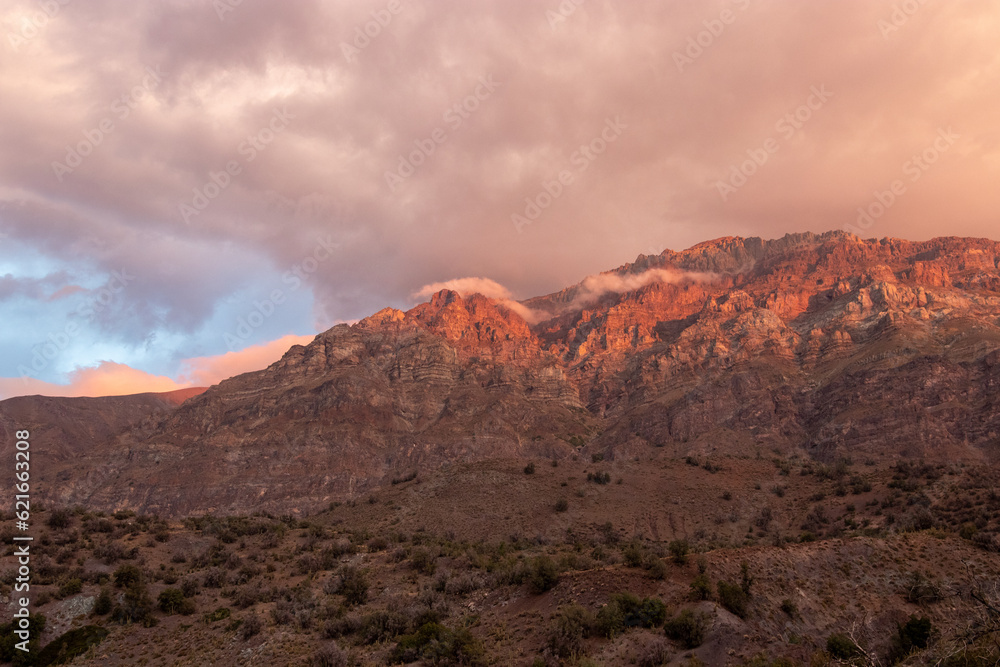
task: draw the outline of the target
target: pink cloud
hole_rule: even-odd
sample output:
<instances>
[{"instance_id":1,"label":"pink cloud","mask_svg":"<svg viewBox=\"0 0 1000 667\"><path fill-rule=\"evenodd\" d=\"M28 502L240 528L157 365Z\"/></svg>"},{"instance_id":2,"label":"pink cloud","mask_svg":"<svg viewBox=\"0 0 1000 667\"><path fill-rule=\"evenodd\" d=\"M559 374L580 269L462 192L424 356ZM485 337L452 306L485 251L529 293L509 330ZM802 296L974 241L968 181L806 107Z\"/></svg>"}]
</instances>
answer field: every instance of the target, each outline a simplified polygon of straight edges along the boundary
<instances>
[{"instance_id":1,"label":"pink cloud","mask_svg":"<svg viewBox=\"0 0 1000 667\"><path fill-rule=\"evenodd\" d=\"M219 355L187 359L182 362L182 370L178 381L166 376L154 375L127 365L110 361L101 361L97 366L80 368L70 373L68 384L51 383L31 378L0 378L0 398L36 394L65 397L122 395L149 392L166 392L191 387L212 385L235 375L264 368L278 359L294 344L304 345L312 340L313 336L287 335L274 341Z\"/></svg>"},{"instance_id":2,"label":"pink cloud","mask_svg":"<svg viewBox=\"0 0 1000 667\"><path fill-rule=\"evenodd\" d=\"M193 358L183 361L180 376L187 386L208 386L230 377L250 371L263 369L280 358L292 345L305 345L312 341L314 336L287 335L276 340L220 355Z\"/></svg>"}]
</instances>

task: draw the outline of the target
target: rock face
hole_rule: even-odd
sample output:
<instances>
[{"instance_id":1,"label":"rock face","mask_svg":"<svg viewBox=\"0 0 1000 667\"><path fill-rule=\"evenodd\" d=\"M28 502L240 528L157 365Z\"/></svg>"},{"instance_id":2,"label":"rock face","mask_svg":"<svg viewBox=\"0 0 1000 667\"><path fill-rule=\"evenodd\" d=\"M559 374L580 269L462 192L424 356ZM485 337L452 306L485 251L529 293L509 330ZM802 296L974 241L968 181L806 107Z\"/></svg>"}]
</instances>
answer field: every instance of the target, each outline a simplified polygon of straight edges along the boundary
<instances>
[{"instance_id":1,"label":"rock face","mask_svg":"<svg viewBox=\"0 0 1000 667\"><path fill-rule=\"evenodd\" d=\"M169 515L203 512L304 511L363 494L419 471L470 459L564 457L581 448L610 457L632 455L645 446L669 447L678 454L803 450L820 459L910 457L972 461L1000 459L1000 244L988 240L945 238L916 243L893 239L867 240L839 232L791 235L777 240L726 238L638 260L557 293L514 304L444 290L408 312L386 309L350 327L340 324L305 346L295 346L270 368L229 379L173 409L137 409L129 419L106 419L102 407L69 419L87 437L32 444L60 454L39 469L40 492L53 502L141 510ZM0 402L0 418L6 426L16 407L20 420L44 424L63 398L28 415L21 404L35 398Z\"/></svg>"}]
</instances>

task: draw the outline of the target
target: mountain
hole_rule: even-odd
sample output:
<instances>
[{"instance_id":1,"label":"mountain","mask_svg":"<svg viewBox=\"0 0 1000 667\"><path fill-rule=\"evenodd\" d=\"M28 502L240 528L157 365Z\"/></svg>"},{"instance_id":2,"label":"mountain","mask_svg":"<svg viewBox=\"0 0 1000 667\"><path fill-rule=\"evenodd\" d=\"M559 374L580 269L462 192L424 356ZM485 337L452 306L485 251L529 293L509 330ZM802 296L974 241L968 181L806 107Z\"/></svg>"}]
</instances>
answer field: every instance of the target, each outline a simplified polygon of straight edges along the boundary
<instances>
[{"instance_id":1,"label":"mountain","mask_svg":"<svg viewBox=\"0 0 1000 667\"><path fill-rule=\"evenodd\" d=\"M1000 456L1000 246L986 239L941 238L923 242L860 238L841 232L790 235L774 240L724 237L682 251L648 255L553 294L516 302L445 290L406 312L387 308L351 326L337 325L264 370L233 377L175 406L153 397L109 399L18 398L0 402L0 425L35 430L31 447L47 460L37 468L37 492L50 503L153 512L166 516L254 511L305 513L429 471L477 461L590 456L624 460L655 448L674 457L804 455L826 464L845 457L882 462L903 458L993 464ZM14 442L4 437L4 456Z\"/></svg>"}]
</instances>

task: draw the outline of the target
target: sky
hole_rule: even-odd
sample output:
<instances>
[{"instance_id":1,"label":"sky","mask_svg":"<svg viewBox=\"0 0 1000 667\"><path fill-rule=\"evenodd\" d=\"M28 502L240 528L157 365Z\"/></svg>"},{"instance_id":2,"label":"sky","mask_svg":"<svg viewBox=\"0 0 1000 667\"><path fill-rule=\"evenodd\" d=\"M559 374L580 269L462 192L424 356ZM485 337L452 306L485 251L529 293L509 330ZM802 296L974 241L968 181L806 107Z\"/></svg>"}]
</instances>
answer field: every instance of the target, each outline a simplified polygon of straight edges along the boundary
<instances>
[{"instance_id":1,"label":"sky","mask_svg":"<svg viewBox=\"0 0 1000 667\"><path fill-rule=\"evenodd\" d=\"M406 309L427 298L433 285L483 284L509 300L549 293L645 255L730 235L775 238L791 232L843 229L867 237L929 238L947 235L996 237L1000 194L1000 50L1000 12L993 1L875 0L358 0L0 0L0 399L21 394L107 395L205 385L276 361L289 346L388 306Z\"/></svg>"}]
</instances>

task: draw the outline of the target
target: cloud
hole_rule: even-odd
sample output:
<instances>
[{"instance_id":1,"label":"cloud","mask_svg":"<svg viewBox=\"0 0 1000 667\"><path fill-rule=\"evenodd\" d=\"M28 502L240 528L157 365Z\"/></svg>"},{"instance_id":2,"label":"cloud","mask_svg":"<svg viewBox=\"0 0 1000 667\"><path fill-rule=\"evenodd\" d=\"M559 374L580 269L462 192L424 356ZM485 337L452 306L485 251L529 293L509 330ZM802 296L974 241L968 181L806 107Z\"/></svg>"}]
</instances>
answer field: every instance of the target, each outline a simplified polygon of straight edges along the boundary
<instances>
[{"instance_id":1,"label":"cloud","mask_svg":"<svg viewBox=\"0 0 1000 667\"><path fill-rule=\"evenodd\" d=\"M695 272L653 268L637 274L604 273L588 276L575 289L576 293L573 299L561 312L569 312L580 309L608 293L622 293L636 290L654 283L662 283L675 284L688 281L699 282L711 282L718 279L717 274L706 272Z\"/></svg>"},{"instance_id":2,"label":"cloud","mask_svg":"<svg viewBox=\"0 0 1000 667\"><path fill-rule=\"evenodd\" d=\"M184 360L180 377L188 386L208 386L230 377L250 371L262 369L279 359L292 345L306 345L313 340L314 336L288 335L265 344L250 346L241 350L215 356L201 357Z\"/></svg>"},{"instance_id":3,"label":"cloud","mask_svg":"<svg viewBox=\"0 0 1000 667\"><path fill-rule=\"evenodd\" d=\"M897 26L890 4L857 2L590 0L553 23L559 3L527 0L409 0L352 60L342 51L386 5L384 0L307 0L291 3L240 3L220 21L212 2L88 1L64 6L16 47L10 41L39 10L38 0L8 0L0 11L0 146L0 235L4 248L28 248L71 276L108 276L123 269L136 277L86 336L165 354L147 341L169 341L172 361L226 350L220 339L206 352L204 331L227 303L243 314L295 279L326 322L358 319L387 306L404 307L416 287L448 276L489 276L519 296L545 294L637 256L725 235L780 237L787 232L843 229L899 179L906 190L866 231L867 235L922 239L937 235L996 236L995 212L1000 206L1000 138L993 112L1000 104L1000 57L994 43L1000 20L992 2L924 3ZM32 284L1 262L3 322L38 342L49 333L36 327L73 307L74 298L49 299L58 287ZM742 167L753 174L723 201L717 186ZM318 239L329 235L336 249L318 265L308 264ZM541 210L519 235L510 217L530 204ZM386 179L403 161L416 167L391 191ZM931 151L940 128L959 135L946 151ZM178 209L198 196L205 203L187 224ZM607 119L619 117L624 127L614 141L603 140ZM307 307L287 329L313 330ZM268 126L278 109L291 115L280 133ZM498 83L489 96L475 94L484 76ZM809 106L813 88L830 91L822 105ZM71 173L55 174L52 163L78 162ZM929 168L915 172L903 166L916 156ZM259 330L253 342L265 343L278 332ZM73 363L94 367L99 359L79 357Z\"/></svg>"},{"instance_id":4,"label":"cloud","mask_svg":"<svg viewBox=\"0 0 1000 667\"><path fill-rule=\"evenodd\" d=\"M314 337L289 335L265 344L251 346L239 351L214 356L198 357L184 360L181 366L183 370L178 380L163 376L154 375L121 363L102 361L94 367L79 368L69 374L69 382L65 384L52 383L30 378L0 378L0 399L23 395L39 394L49 396L107 396L151 392L165 392L183 388L213 385L227 378L243 373L262 369L280 358L291 346L308 344Z\"/></svg>"},{"instance_id":5,"label":"cloud","mask_svg":"<svg viewBox=\"0 0 1000 667\"><path fill-rule=\"evenodd\" d=\"M155 376L129 366L109 361L102 361L97 366L78 369L69 374L70 382L66 385L46 382L34 379L0 378L0 397L7 398L14 396L39 394L49 396L65 396L69 397L84 396L109 396L148 392L165 392L186 387L165 376Z\"/></svg>"},{"instance_id":6,"label":"cloud","mask_svg":"<svg viewBox=\"0 0 1000 667\"><path fill-rule=\"evenodd\" d=\"M442 290L452 290L465 296L469 294L478 293L493 299L511 299L512 295L506 287L489 278L477 277L466 277L425 285L412 294L413 298L420 299L425 299Z\"/></svg>"}]
</instances>

